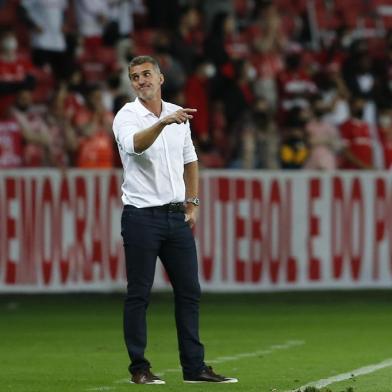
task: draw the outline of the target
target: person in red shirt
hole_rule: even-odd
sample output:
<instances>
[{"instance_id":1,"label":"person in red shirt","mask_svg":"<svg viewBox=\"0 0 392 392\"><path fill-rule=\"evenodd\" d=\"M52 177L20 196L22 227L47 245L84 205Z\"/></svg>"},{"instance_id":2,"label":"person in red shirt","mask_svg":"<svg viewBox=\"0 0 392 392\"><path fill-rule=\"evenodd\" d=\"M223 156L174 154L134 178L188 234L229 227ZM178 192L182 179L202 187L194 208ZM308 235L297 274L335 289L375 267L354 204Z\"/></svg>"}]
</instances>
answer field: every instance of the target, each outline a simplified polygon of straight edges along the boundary
<instances>
[{"instance_id":1,"label":"person in red shirt","mask_svg":"<svg viewBox=\"0 0 392 392\"><path fill-rule=\"evenodd\" d=\"M13 105L17 92L24 89L33 87L35 83L35 79L33 75L33 67L30 61L18 55L18 42L14 33L11 28L5 27L0 32L0 106L3 108L8 108Z\"/></svg>"},{"instance_id":2,"label":"person in red shirt","mask_svg":"<svg viewBox=\"0 0 392 392\"><path fill-rule=\"evenodd\" d=\"M198 115L192 121L192 128L199 141L206 141L209 137L209 119L210 115L209 110L208 79L215 75L215 67L207 59L199 58L196 63L194 71L187 80L185 87L185 106L195 108L198 110Z\"/></svg>"},{"instance_id":3,"label":"person in red shirt","mask_svg":"<svg viewBox=\"0 0 392 392\"><path fill-rule=\"evenodd\" d=\"M79 136L76 140L74 147L76 151L76 166L80 168L112 168L114 164L114 144L111 131L111 126L113 119L113 114L105 109L103 103L102 91L100 87L96 85L91 87L87 94L86 101L87 105L77 112L74 119L74 124L79 132Z\"/></svg>"},{"instance_id":4,"label":"person in red shirt","mask_svg":"<svg viewBox=\"0 0 392 392\"><path fill-rule=\"evenodd\" d=\"M360 97L352 97L350 104L351 117L341 125L340 131L342 140L344 146L341 158L340 168L345 169L373 169L373 152L372 141L369 126L363 119L363 114L365 103L364 99Z\"/></svg>"},{"instance_id":5,"label":"person in red shirt","mask_svg":"<svg viewBox=\"0 0 392 392\"><path fill-rule=\"evenodd\" d=\"M17 168L22 166L22 132L20 126L10 112L9 108L0 105L0 169L11 168Z\"/></svg>"},{"instance_id":6,"label":"person in red shirt","mask_svg":"<svg viewBox=\"0 0 392 392\"><path fill-rule=\"evenodd\" d=\"M382 144L384 160L384 169L392 169L392 111L390 107L386 107L384 108L380 108L379 112L378 121L378 128L380 139Z\"/></svg>"}]
</instances>

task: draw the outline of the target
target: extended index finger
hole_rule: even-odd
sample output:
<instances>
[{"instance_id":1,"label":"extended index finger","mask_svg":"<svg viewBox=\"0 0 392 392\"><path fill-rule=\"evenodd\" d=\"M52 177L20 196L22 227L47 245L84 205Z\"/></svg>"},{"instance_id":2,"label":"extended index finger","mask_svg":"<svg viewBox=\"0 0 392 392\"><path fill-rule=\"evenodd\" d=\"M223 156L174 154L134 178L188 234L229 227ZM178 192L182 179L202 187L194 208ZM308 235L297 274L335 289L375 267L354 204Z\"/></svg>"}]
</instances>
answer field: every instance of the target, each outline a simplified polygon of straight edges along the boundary
<instances>
[{"instance_id":1,"label":"extended index finger","mask_svg":"<svg viewBox=\"0 0 392 392\"><path fill-rule=\"evenodd\" d=\"M197 112L197 109L193 108L185 108L181 110L185 111L186 113L190 113Z\"/></svg>"}]
</instances>

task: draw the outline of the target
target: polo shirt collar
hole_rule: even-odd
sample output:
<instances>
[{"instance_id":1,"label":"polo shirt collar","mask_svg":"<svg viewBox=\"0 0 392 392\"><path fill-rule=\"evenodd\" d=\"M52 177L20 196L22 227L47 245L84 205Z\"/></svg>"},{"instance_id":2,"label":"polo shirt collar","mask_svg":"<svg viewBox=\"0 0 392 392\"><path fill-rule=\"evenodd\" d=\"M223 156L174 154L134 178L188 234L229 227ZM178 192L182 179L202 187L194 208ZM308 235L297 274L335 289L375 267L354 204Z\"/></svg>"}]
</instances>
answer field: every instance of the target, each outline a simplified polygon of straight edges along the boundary
<instances>
[{"instance_id":1,"label":"polo shirt collar","mask_svg":"<svg viewBox=\"0 0 392 392\"><path fill-rule=\"evenodd\" d=\"M150 115L156 116L153 114L155 113L150 112L140 101L138 97L135 100L136 107L139 114L144 117ZM161 115L166 112L166 101L165 103L162 99L162 110Z\"/></svg>"}]
</instances>

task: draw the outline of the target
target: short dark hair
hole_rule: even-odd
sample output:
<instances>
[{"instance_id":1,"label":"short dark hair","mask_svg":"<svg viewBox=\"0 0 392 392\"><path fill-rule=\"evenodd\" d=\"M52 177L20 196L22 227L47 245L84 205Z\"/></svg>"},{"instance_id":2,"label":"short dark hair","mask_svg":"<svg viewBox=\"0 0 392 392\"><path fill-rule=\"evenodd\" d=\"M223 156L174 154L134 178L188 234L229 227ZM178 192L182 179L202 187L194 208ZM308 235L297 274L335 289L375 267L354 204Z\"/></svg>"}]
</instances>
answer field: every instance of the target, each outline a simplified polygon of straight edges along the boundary
<instances>
[{"instance_id":1,"label":"short dark hair","mask_svg":"<svg viewBox=\"0 0 392 392\"><path fill-rule=\"evenodd\" d=\"M143 56L138 56L133 58L130 62L128 66L128 72L132 67L143 64L148 63L152 64L155 69L158 73L161 73L159 64L157 60L154 57L146 55L141 55Z\"/></svg>"}]
</instances>

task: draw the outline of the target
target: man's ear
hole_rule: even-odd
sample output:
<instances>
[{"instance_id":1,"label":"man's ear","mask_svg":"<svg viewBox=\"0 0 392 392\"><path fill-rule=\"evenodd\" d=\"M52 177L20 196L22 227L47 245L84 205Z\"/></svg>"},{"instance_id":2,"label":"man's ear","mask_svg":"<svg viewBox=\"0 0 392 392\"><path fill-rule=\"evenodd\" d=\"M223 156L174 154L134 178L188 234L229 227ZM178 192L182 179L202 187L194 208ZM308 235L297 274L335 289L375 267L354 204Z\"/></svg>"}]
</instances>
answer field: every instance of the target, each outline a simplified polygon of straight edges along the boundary
<instances>
[{"instance_id":1,"label":"man's ear","mask_svg":"<svg viewBox=\"0 0 392 392\"><path fill-rule=\"evenodd\" d=\"M160 77L160 84L161 86L164 82L164 76L161 72Z\"/></svg>"}]
</instances>

